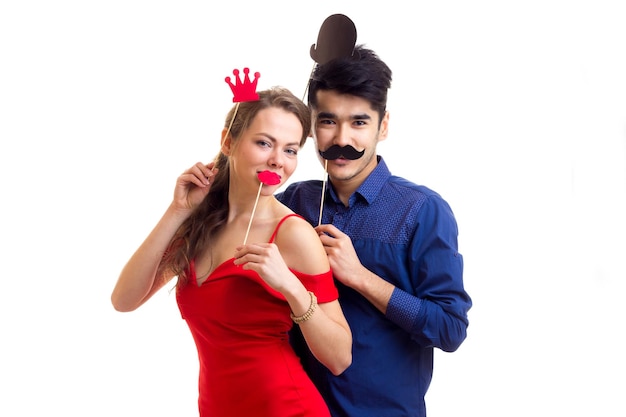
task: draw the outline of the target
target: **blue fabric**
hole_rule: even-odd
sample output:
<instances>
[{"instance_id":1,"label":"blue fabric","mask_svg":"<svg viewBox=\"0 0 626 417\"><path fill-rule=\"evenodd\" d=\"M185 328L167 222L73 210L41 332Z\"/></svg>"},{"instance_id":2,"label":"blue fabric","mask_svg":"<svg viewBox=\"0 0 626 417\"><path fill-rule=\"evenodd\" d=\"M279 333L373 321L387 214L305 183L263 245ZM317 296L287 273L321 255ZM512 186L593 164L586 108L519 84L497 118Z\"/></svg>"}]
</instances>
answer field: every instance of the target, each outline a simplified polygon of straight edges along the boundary
<instances>
[{"instance_id":1,"label":"blue fabric","mask_svg":"<svg viewBox=\"0 0 626 417\"><path fill-rule=\"evenodd\" d=\"M315 383L327 402L333 417L421 417L426 415L424 398L432 378L434 347L449 352L456 350L466 337L468 322L467 313L473 303L463 287L463 258L458 252L456 220L448 204L436 192L391 174L380 155L377 167L349 199L349 208L342 204L328 181L321 223L331 223L349 236L363 265L395 286L386 314L382 313L357 292L337 282L340 303L353 332L353 363L342 375L334 376L310 355L295 326L292 336L292 341ZM322 183L319 179L290 184L277 198L314 225L318 225Z\"/></svg>"}]
</instances>

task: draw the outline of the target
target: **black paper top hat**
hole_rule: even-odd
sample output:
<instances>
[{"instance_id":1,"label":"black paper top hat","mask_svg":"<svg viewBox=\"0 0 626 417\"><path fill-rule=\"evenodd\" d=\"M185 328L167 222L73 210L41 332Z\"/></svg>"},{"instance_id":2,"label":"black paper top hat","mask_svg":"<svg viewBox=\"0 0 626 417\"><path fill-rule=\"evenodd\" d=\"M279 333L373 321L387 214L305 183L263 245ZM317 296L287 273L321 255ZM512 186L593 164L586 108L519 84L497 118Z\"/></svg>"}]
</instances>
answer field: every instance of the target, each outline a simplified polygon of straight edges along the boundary
<instances>
[{"instance_id":1,"label":"black paper top hat","mask_svg":"<svg viewBox=\"0 0 626 417\"><path fill-rule=\"evenodd\" d=\"M319 64L322 65L336 58L351 56L353 55L357 36L356 28L352 20L343 14L335 14L326 18L320 29L317 40L317 44L313 44L310 49L310 55L313 60Z\"/></svg>"}]
</instances>

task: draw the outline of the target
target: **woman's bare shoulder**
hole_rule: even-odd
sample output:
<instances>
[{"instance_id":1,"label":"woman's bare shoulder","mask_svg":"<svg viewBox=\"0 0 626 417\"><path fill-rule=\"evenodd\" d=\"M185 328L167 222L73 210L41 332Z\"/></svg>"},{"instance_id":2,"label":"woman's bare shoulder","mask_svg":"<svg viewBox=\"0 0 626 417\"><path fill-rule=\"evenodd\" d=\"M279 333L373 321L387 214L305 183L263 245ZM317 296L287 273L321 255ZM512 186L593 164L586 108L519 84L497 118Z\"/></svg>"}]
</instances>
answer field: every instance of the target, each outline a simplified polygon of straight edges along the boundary
<instances>
[{"instance_id":1,"label":"woman's bare shoulder","mask_svg":"<svg viewBox=\"0 0 626 417\"><path fill-rule=\"evenodd\" d=\"M313 226L300 216L291 216L284 220L277 233L275 241L289 267L298 271L309 274L319 274L328 271L329 265L327 257L318 235Z\"/></svg>"}]
</instances>

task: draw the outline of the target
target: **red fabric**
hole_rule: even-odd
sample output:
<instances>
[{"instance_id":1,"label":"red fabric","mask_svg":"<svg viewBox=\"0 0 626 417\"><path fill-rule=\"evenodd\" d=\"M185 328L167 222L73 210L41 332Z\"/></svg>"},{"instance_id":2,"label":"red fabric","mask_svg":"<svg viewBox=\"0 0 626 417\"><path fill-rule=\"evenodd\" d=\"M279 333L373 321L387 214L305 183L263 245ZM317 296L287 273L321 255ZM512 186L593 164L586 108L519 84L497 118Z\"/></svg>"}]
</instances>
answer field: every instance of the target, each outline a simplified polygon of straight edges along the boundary
<instances>
[{"instance_id":1,"label":"red fabric","mask_svg":"<svg viewBox=\"0 0 626 417\"><path fill-rule=\"evenodd\" d=\"M256 273L234 265L234 259L229 259L215 269L201 286L197 285L193 262L191 266L191 279L188 285L178 291L177 300L180 311L189 326L197 347L200 363L199 386L199 408L201 417L237 417L248 416L263 417L330 416L328 409L318 392L305 373L298 358L290 345L287 333L293 324L290 318L290 308L283 296L269 287ZM309 291L313 291L322 303L337 299L338 293L333 281L331 271L318 275L308 275L293 271Z\"/></svg>"}]
</instances>

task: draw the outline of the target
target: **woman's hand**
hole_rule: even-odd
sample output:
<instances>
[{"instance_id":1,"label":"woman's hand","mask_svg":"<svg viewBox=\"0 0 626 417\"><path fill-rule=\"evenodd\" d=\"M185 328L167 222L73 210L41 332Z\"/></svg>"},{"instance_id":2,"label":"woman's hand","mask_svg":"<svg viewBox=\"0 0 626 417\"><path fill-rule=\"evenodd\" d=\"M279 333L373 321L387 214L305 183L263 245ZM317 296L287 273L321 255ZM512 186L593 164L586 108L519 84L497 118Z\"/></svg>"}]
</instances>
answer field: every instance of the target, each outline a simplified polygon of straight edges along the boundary
<instances>
[{"instance_id":1,"label":"woman's hand","mask_svg":"<svg viewBox=\"0 0 626 417\"><path fill-rule=\"evenodd\" d=\"M289 279L298 280L288 268L276 244L272 243L262 243L258 244L247 244L236 248L234 263L247 270L252 270L258 273L261 278L273 289L282 293L289 283Z\"/></svg>"},{"instance_id":2,"label":"woman's hand","mask_svg":"<svg viewBox=\"0 0 626 417\"><path fill-rule=\"evenodd\" d=\"M205 198L209 191L211 186L212 180L217 172L214 168L214 163L212 162L206 165L198 162L180 175L177 180L174 195L173 205L178 209L191 211Z\"/></svg>"}]
</instances>

